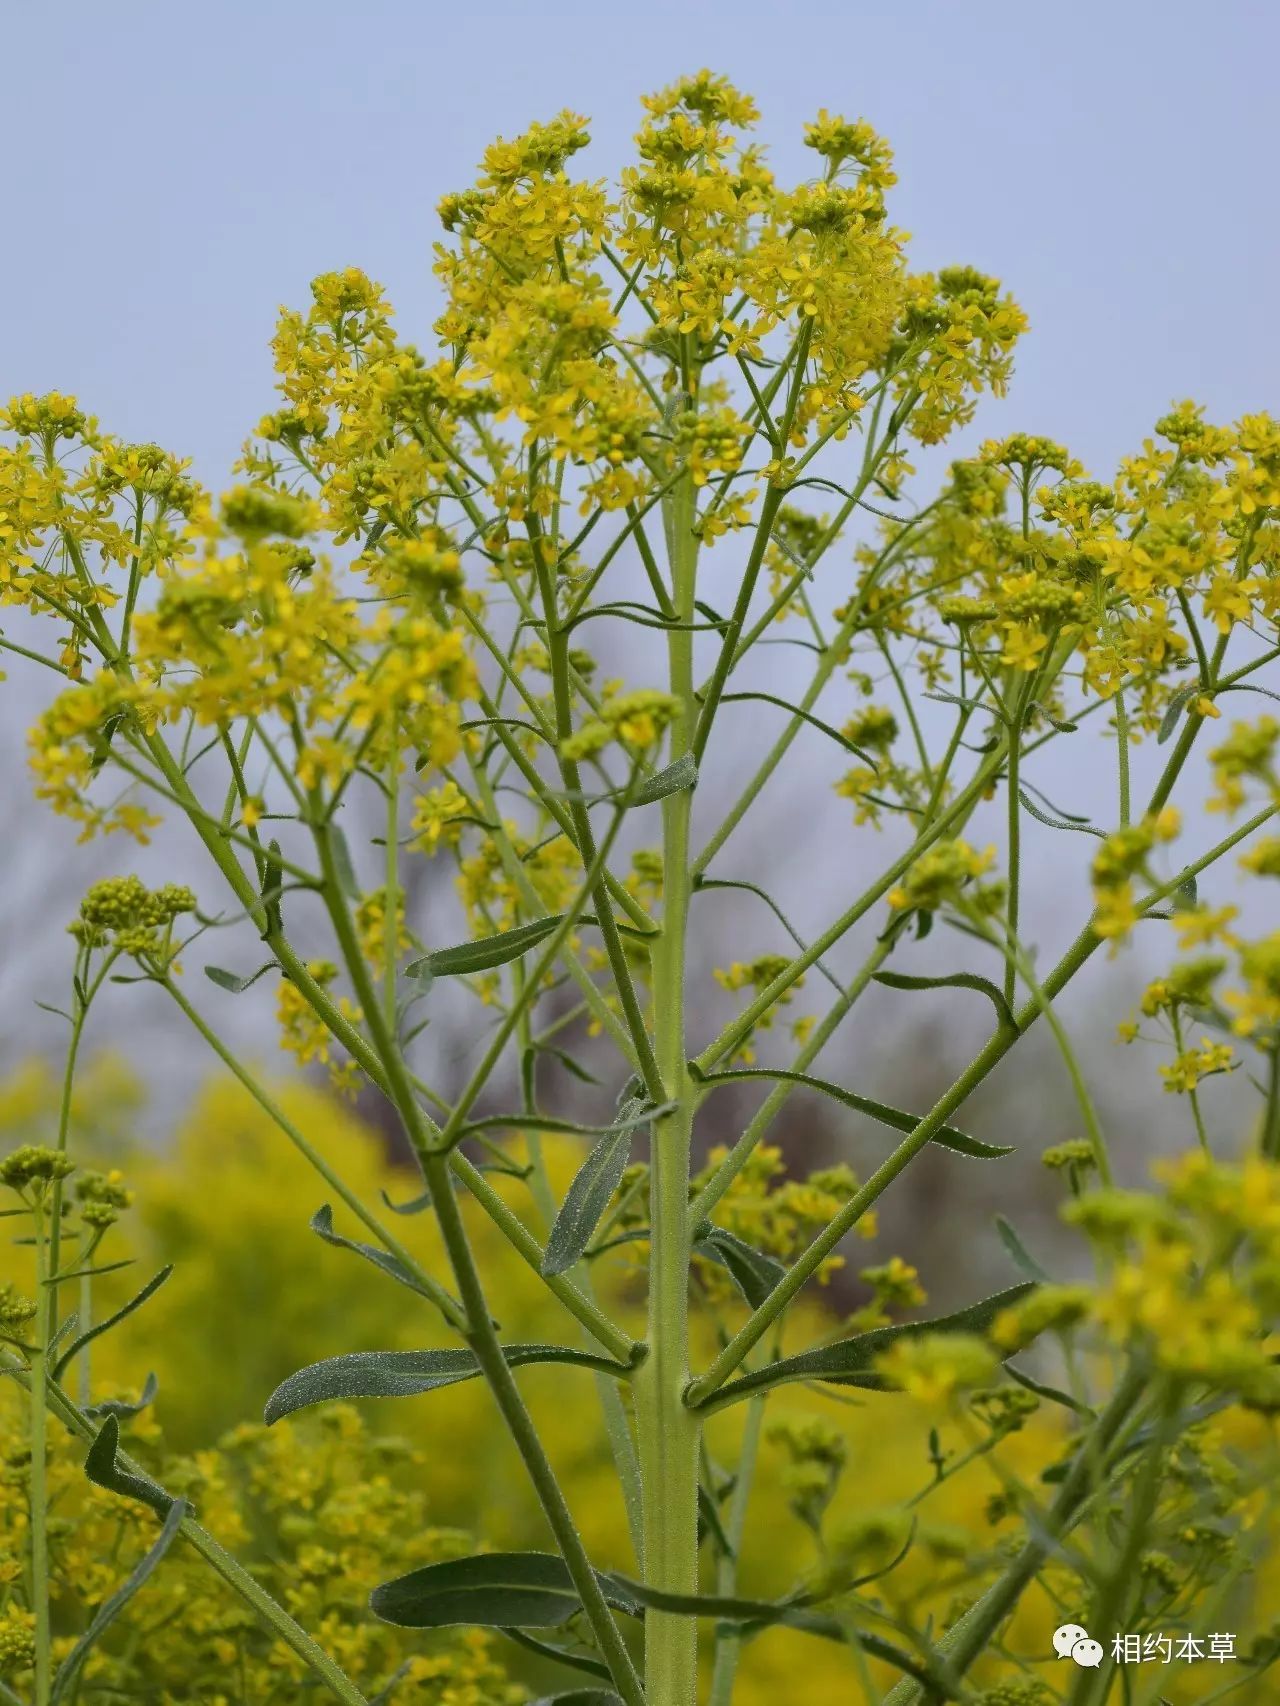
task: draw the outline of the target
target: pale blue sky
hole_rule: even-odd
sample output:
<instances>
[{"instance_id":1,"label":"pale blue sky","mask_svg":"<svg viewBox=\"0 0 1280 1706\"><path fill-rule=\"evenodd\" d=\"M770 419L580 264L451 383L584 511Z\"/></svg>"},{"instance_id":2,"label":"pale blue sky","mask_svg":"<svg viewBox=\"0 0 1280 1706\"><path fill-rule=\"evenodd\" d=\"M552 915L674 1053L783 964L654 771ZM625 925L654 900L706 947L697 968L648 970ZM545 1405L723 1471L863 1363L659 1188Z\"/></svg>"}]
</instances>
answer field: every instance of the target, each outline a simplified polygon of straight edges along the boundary
<instances>
[{"instance_id":1,"label":"pale blue sky","mask_svg":"<svg viewBox=\"0 0 1280 1706\"><path fill-rule=\"evenodd\" d=\"M201 4L186 0L0 0L5 69L5 263L0 274L0 392L73 390L110 431L194 456L200 477L223 488L244 435L272 403L269 339L279 303L304 304L313 273L357 263L388 286L407 336L429 342L436 200L471 181L484 144L568 105L592 116L597 146L574 166L604 176L625 162L641 94L705 64L725 72L759 99L773 164L783 178L812 173L801 127L821 107L871 120L895 145L901 179L891 206L922 267L967 262L1002 276L1031 316L1009 402L982 410L979 435L1023 428L1062 438L1103 476L1175 397L1198 396L1219 420L1280 403L1280 341L1276 337L1278 108L1274 96L1280 17L1276 0L1068 0L1063 4L867 0L651 0L641 5L477 0L449 7L398 0L233 0ZM59 999L61 920L88 877L134 856L115 844L73 850L45 812L28 813L19 738L37 683L17 668L0 702L0 777L22 816L10 853L8 978L37 965ZM170 1021L135 994L110 1014L133 1042L154 1023L174 1046L149 1052L148 1076L187 1080L193 1063ZM1085 852L1047 833L1032 875L1055 889L1065 863L1083 900ZM218 1019L255 1048L264 1034L262 1005L249 998ZM848 814L824 792L837 846L844 848ZM30 1041L22 1024L10 1029L11 1051Z\"/></svg>"},{"instance_id":2,"label":"pale blue sky","mask_svg":"<svg viewBox=\"0 0 1280 1706\"><path fill-rule=\"evenodd\" d=\"M449 7L398 0L257 0L198 5L74 0L22 6L6 6L7 256L0 293L0 391L71 389L114 431L195 455L201 475L221 485L245 431L270 403L269 336L277 304L303 302L313 272L355 262L388 285L407 331L425 342L431 313L430 258L438 196L469 181L485 142L568 105L592 115L598 146L574 163L604 174L623 161L640 93L708 63L756 94L776 169L798 177L812 170L799 131L819 106L867 117L894 142L901 176L892 213L913 234L921 264L967 261L1003 276L1032 317L1010 403L984 422L1060 435L1098 471L1135 443L1173 396L1197 395L1220 417L1280 402L1280 352L1274 306L1280 247L1275 176L1280 125L1273 93L1280 8L1263 0L986 4L653 0L642 6L477 1Z\"/></svg>"}]
</instances>

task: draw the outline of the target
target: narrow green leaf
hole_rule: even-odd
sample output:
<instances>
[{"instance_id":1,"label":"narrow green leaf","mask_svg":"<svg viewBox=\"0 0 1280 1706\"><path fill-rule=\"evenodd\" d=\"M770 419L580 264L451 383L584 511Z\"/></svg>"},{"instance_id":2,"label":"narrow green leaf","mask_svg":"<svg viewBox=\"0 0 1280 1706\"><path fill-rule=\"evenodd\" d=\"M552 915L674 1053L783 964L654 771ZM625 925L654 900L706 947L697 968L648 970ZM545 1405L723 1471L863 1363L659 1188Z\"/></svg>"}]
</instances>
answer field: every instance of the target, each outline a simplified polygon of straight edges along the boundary
<instances>
[{"instance_id":1,"label":"narrow green leaf","mask_svg":"<svg viewBox=\"0 0 1280 1706\"><path fill-rule=\"evenodd\" d=\"M52 1372L54 1381L59 1380L66 1367L86 1345L107 1332L146 1302L165 1282L173 1271L172 1263L164 1267L128 1302L110 1316L93 1326L74 1340L55 1365Z\"/></svg>"},{"instance_id":2,"label":"narrow green leaf","mask_svg":"<svg viewBox=\"0 0 1280 1706\"><path fill-rule=\"evenodd\" d=\"M808 951L808 943L796 930L779 906L765 890L748 881L716 878L708 878L699 873L694 882L694 890L742 890L754 894L769 907L793 941L804 954ZM846 992L843 987L820 958L815 963L818 970L843 998Z\"/></svg>"},{"instance_id":3,"label":"narrow green leaf","mask_svg":"<svg viewBox=\"0 0 1280 1706\"><path fill-rule=\"evenodd\" d=\"M1016 1030L1017 1026L1012 1012L1001 990L989 980L976 974L962 972L943 976L913 976L891 972L880 972L873 975L874 981L888 987L901 990L924 990L945 987L962 987L982 993L992 1002L996 1010L998 1025L1003 1030Z\"/></svg>"},{"instance_id":4,"label":"narrow green leaf","mask_svg":"<svg viewBox=\"0 0 1280 1706\"><path fill-rule=\"evenodd\" d=\"M395 1203L383 1188L380 1194L384 1205L392 1212L398 1215L407 1216L418 1214L430 1207L432 1199L430 1191L426 1191L402 1204Z\"/></svg>"},{"instance_id":5,"label":"narrow green leaf","mask_svg":"<svg viewBox=\"0 0 1280 1706\"><path fill-rule=\"evenodd\" d=\"M782 1384L797 1381L817 1381L869 1391L885 1391L885 1383L872 1364L898 1339L937 1334L981 1334L988 1330L995 1317L1036 1289L1035 1283L1028 1280L946 1317L879 1328L780 1360L727 1383L696 1408L703 1414Z\"/></svg>"},{"instance_id":6,"label":"narrow green leaf","mask_svg":"<svg viewBox=\"0 0 1280 1706\"><path fill-rule=\"evenodd\" d=\"M672 763L648 778L636 795L632 804L638 806L653 803L675 793L694 788L697 782L698 774L697 762L692 753L686 753Z\"/></svg>"},{"instance_id":7,"label":"narrow green leaf","mask_svg":"<svg viewBox=\"0 0 1280 1706\"><path fill-rule=\"evenodd\" d=\"M51 1362L58 1347L73 1334L78 1324L78 1314L73 1309L68 1316L58 1327L50 1340L47 1351L47 1361Z\"/></svg>"},{"instance_id":8,"label":"narrow green leaf","mask_svg":"<svg viewBox=\"0 0 1280 1706\"><path fill-rule=\"evenodd\" d=\"M276 969L276 961L271 961L262 965L254 972L245 976L241 976L223 968L213 965L205 965L203 969L206 977L217 985L230 993L237 994L244 992L271 970Z\"/></svg>"},{"instance_id":9,"label":"narrow green leaf","mask_svg":"<svg viewBox=\"0 0 1280 1706\"><path fill-rule=\"evenodd\" d=\"M340 887L349 898L359 899L361 892L360 884L356 875L348 841L342 828L337 823L331 823L328 830L333 857Z\"/></svg>"},{"instance_id":10,"label":"narrow green leaf","mask_svg":"<svg viewBox=\"0 0 1280 1706\"><path fill-rule=\"evenodd\" d=\"M302 1409L324 1402L357 1398L412 1397L478 1377L482 1369L476 1357L468 1348L401 1352L378 1351L343 1354L303 1368L283 1382L267 1401L263 1417L268 1426ZM503 1346L503 1356L511 1367L547 1363L569 1364L623 1377L629 1372L626 1366L611 1359L568 1347L534 1343Z\"/></svg>"},{"instance_id":11,"label":"narrow green leaf","mask_svg":"<svg viewBox=\"0 0 1280 1706\"><path fill-rule=\"evenodd\" d=\"M336 1247L354 1252L418 1295L430 1297L431 1295L396 1257L374 1246L347 1238L333 1230L331 1205L325 1204L312 1217L310 1228L324 1241Z\"/></svg>"},{"instance_id":12,"label":"narrow green leaf","mask_svg":"<svg viewBox=\"0 0 1280 1706\"><path fill-rule=\"evenodd\" d=\"M982 701L941 690L924 692L923 697L940 702L952 704L972 712L988 711L994 713L995 707L986 704Z\"/></svg>"},{"instance_id":13,"label":"narrow green leaf","mask_svg":"<svg viewBox=\"0 0 1280 1706\"><path fill-rule=\"evenodd\" d=\"M855 1641L870 1655L883 1660L933 1689L942 1677L879 1636L821 1612L810 1609L810 1602L802 1597L781 1601L762 1601L733 1596L679 1594L656 1589L615 1573L609 1578L614 1586L632 1594L645 1607L691 1617L710 1618L750 1631L780 1625L847 1645Z\"/></svg>"},{"instance_id":14,"label":"narrow green leaf","mask_svg":"<svg viewBox=\"0 0 1280 1706\"><path fill-rule=\"evenodd\" d=\"M806 1074L775 1068L733 1068L707 1074L700 1072L691 1061L688 1068L695 1081L712 1086L725 1082L758 1080L763 1081L780 1080L821 1092L856 1111L866 1114L889 1127L903 1133L913 1132L921 1122L917 1116L891 1107ZM1014 1147L987 1144L951 1126L943 1125L930 1141L957 1153L977 1159L994 1159L1012 1153Z\"/></svg>"},{"instance_id":15,"label":"narrow green leaf","mask_svg":"<svg viewBox=\"0 0 1280 1706\"><path fill-rule=\"evenodd\" d=\"M1053 728L1057 732L1066 734L1076 732L1079 726L1076 722L1058 717L1039 701L1034 701L1033 705Z\"/></svg>"},{"instance_id":16,"label":"narrow green leaf","mask_svg":"<svg viewBox=\"0 0 1280 1706\"><path fill-rule=\"evenodd\" d=\"M598 1139L570 1185L550 1233L540 1268L544 1278L567 1272L581 1258L624 1173L631 1151L633 1131L637 1123L646 1123L645 1103L632 1097L621 1108L618 1120Z\"/></svg>"},{"instance_id":17,"label":"narrow green leaf","mask_svg":"<svg viewBox=\"0 0 1280 1706\"><path fill-rule=\"evenodd\" d=\"M704 623L684 622L666 617L654 607L631 601L616 601L611 603L593 606L580 612L561 628L560 633L567 634L582 623L600 617L613 617L642 626L670 632L690 632L721 628L725 625L722 621ZM545 625L539 622L532 625L545 632Z\"/></svg>"},{"instance_id":18,"label":"narrow green leaf","mask_svg":"<svg viewBox=\"0 0 1280 1706\"><path fill-rule=\"evenodd\" d=\"M1172 736L1182 711L1189 700L1202 691L1200 682L1195 682L1181 689L1172 697L1161 721L1157 736L1157 744L1164 744Z\"/></svg>"},{"instance_id":19,"label":"narrow green leaf","mask_svg":"<svg viewBox=\"0 0 1280 1706\"><path fill-rule=\"evenodd\" d=\"M550 1055L560 1063L570 1074L581 1082L597 1086L601 1081L565 1050L558 1048L544 1045L538 1052Z\"/></svg>"},{"instance_id":20,"label":"narrow green leaf","mask_svg":"<svg viewBox=\"0 0 1280 1706\"><path fill-rule=\"evenodd\" d=\"M263 881L261 895L265 916L265 928L262 933L263 940L270 940L272 936L283 934L283 923L280 897L283 891L285 878L279 841L274 839L269 843L265 856Z\"/></svg>"},{"instance_id":21,"label":"narrow green leaf","mask_svg":"<svg viewBox=\"0 0 1280 1706\"><path fill-rule=\"evenodd\" d=\"M1253 682L1239 682L1228 684L1216 690L1219 695L1230 692L1243 691L1260 694L1280 702L1280 693Z\"/></svg>"},{"instance_id":22,"label":"narrow green leaf","mask_svg":"<svg viewBox=\"0 0 1280 1706\"><path fill-rule=\"evenodd\" d=\"M429 1628L456 1626L551 1628L563 1624L580 1609L580 1600L563 1558L535 1551L484 1554L426 1566L374 1588L369 1607L380 1620L402 1627ZM613 1608L638 1616L641 1607L634 1594L602 1574L599 1583Z\"/></svg>"},{"instance_id":23,"label":"narrow green leaf","mask_svg":"<svg viewBox=\"0 0 1280 1706\"><path fill-rule=\"evenodd\" d=\"M101 1604L57 1671L49 1695L49 1706L58 1706L74 1683L77 1671L93 1647L146 1581L171 1547L188 1512L187 1502L180 1498L170 1505L159 1536L117 1591Z\"/></svg>"},{"instance_id":24,"label":"narrow green leaf","mask_svg":"<svg viewBox=\"0 0 1280 1706\"><path fill-rule=\"evenodd\" d=\"M458 1129L457 1140L462 1141L469 1136L488 1130L520 1128L567 1135L600 1136L616 1131L633 1130L675 1110L678 1104L673 1102L653 1106L645 1102L638 1102L635 1111L622 1115L607 1126L589 1125L545 1115L518 1113L494 1115L466 1123ZM516 1169L517 1176L527 1176L527 1170Z\"/></svg>"},{"instance_id":25,"label":"narrow green leaf","mask_svg":"<svg viewBox=\"0 0 1280 1706\"><path fill-rule=\"evenodd\" d=\"M1056 805L1043 790L1025 781L1021 784L1037 799L1046 810L1070 823L1086 825L1091 821L1087 815L1077 814L1064 810Z\"/></svg>"},{"instance_id":26,"label":"narrow green leaf","mask_svg":"<svg viewBox=\"0 0 1280 1706\"><path fill-rule=\"evenodd\" d=\"M1096 1414L1090 1407L1057 1388L1036 1380L1010 1362L1004 1364L1006 1372L1013 1380L1026 1389L1047 1400L1059 1404L1076 1413L1092 1418Z\"/></svg>"},{"instance_id":27,"label":"narrow green leaf","mask_svg":"<svg viewBox=\"0 0 1280 1706\"><path fill-rule=\"evenodd\" d=\"M433 952L406 967L406 975L416 977L428 974L432 977L470 974L495 968L518 958L554 932L561 923L564 915L554 914L494 935Z\"/></svg>"},{"instance_id":28,"label":"narrow green leaf","mask_svg":"<svg viewBox=\"0 0 1280 1706\"><path fill-rule=\"evenodd\" d=\"M95 1420L113 1415L118 1421L129 1418L140 1413L154 1401L158 1391L158 1380L153 1371L147 1375L141 1394L137 1401L106 1400L86 1408L85 1414Z\"/></svg>"},{"instance_id":29,"label":"narrow green leaf","mask_svg":"<svg viewBox=\"0 0 1280 1706\"><path fill-rule=\"evenodd\" d=\"M732 1545L724 1528L717 1502L706 1486L700 1485L697 1493L698 1515L698 1542L699 1548L709 1533L721 1557L731 1558L735 1555Z\"/></svg>"},{"instance_id":30,"label":"narrow green leaf","mask_svg":"<svg viewBox=\"0 0 1280 1706\"><path fill-rule=\"evenodd\" d=\"M1019 799L1023 807L1035 819L1048 827L1088 834L1100 839L1105 839L1105 832L1093 826L1051 816L1038 807L1024 788L1019 788Z\"/></svg>"},{"instance_id":31,"label":"narrow green leaf","mask_svg":"<svg viewBox=\"0 0 1280 1706\"><path fill-rule=\"evenodd\" d=\"M46 1287L54 1287L85 1278L99 1277L122 1270L135 1264L135 1258L125 1258L118 1261L87 1268L69 1270L50 1277L40 1283Z\"/></svg>"},{"instance_id":32,"label":"narrow green leaf","mask_svg":"<svg viewBox=\"0 0 1280 1706\"><path fill-rule=\"evenodd\" d=\"M532 733L545 742L550 745L546 731L537 724L523 719L499 716L468 719L458 725L462 731L485 726L519 728ZM434 762L430 754L420 755L415 765L415 770L421 770ZM464 819L490 829L494 826L481 819L475 818Z\"/></svg>"},{"instance_id":33,"label":"narrow green leaf","mask_svg":"<svg viewBox=\"0 0 1280 1706\"><path fill-rule=\"evenodd\" d=\"M543 1696L532 1702L530 1706L623 1706L621 1699L613 1690L586 1688L559 1693L552 1696Z\"/></svg>"},{"instance_id":34,"label":"narrow green leaf","mask_svg":"<svg viewBox=\"0 0 1280 1706\"><path fill-rule=\"evenodd\" d=\"M1048 1283L1050 1276L1026 1248L1020 1236L1014 1227L1003 1215L997 1215L994 1220L998 1234L1015 1267L1029 1279L1039 1283Z\"/></svg>"},{"instance_id":35,"label":"narrow green leaf","mask_svg":"<svg viewBox=\"0 0 1280 1706\"><path fill-rule=\"evenodd\" d=\"M846 751L858 757L879 776L881 768L874 758L857 746L832 726L795 704L777 696L764 692L726 693L722 695L722 703L749 701L754 700L769 703L784 710L825 734Z\"/></svg>"},{"instance_id":36,"label":"narrow green leaf","mask_svg":"<svg viewBox=\"0 0 1280 1706\"><path fill-rule=\"evenodd\" d=\"M163 1517L168 1515L175 1502L159 1485L146 1476L122 1467L118 1461L119 1441L119 1420L113 1415L108 1414L91 1445L84 1464L86 1476L94 1484L125 1497L132 1498L146 1504Z\"/></svg>"},{"instance_id":37,"label":"narrow green leaf","mask_svg":"<svg viewBox=\"0 0 1280 1706\"><path fill-rule=\"evenodd\" d=\"M611 1672L605 1664L587 1657L582 1651L569 1648L547 1639L536 1637L526 1630L520 1630L508 1625L504 1627L502 1633L509 1639L528 1650L567 1668L609 1681Z\"/></svg>"},{"instance_id":38,"label":"narrow green leaf","mask_svg":"<svg viewBox=\"0 0 1280 1706\"><path fill-rule=\"evenodd\" d=\"M694 1247L698 1253L715 1261L727 1269L748 1303L753 1309L759 1307L785 1275L785 1267L774 1258L760 1251L727 1229L705 1222L695 1234Z\"/></svg>"}]
</instances>

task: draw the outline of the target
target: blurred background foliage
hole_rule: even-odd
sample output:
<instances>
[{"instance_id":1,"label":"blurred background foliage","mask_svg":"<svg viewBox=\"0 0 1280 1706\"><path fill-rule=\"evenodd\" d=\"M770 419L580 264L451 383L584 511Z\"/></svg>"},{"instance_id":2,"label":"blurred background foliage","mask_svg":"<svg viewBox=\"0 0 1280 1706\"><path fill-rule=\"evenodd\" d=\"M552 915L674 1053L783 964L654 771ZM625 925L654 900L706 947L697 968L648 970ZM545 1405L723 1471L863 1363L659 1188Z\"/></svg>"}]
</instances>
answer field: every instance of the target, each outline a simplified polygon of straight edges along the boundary
<instances>
[{"instance_id":1,"label":"blurred background foliage","mask_svg":"<svg viewBox=\"0 0 1280 1706\"><path fill-rule=\"evenodd\" d=\"M92 1347L93 1398L136 1399L149 1373L160 1383L154 1403L125 1424L127 1445L171 1492L191 1496L201 1520L277 1594L370 1693L394 1681L390 1698L442 1706L507 1706L573 1679L492 1632L458 1630L419 1635L373 1623L364 1607L369 1588L392 1573L471 1550L473 1534L495 1549L545 1547L547 1538L519 1465L478 1381L418 1398L325 1407L265 1429L259 1421L267 1396L300 1365L350 1350L421 1348L434 1337L434 1321L375 1269L308 1230L324 1188L250 1099L230 1080L207 1081L162 1148L137 1143L142 1090L125 1063L105 1055L86 1068L76 1096L73 1149L84 1165L120 1169L134 1197L99 1259L133 1264L95 1283L93 1318L102 1320L165 1263L174 1273L148 1303ZM884 1564L906 1535L900 1506L933 1481L932 1452L960 1453L967 1442L900 1394L856 1394L795 1385L770 1401L748 1522L767 1542L748 1559L739 1592L771 1598L819 1577L838 1555ZM81 1698L287 1706L315 1691L192 1552L178 1549L86 1671ZM887 1608L948 1621L1004 1544L998 1500L1006 1475L1035 1477L1055 1455L1055 1423L1046 1408L919 1503L912 1553L886 1591ZM55 1430L54 1539L61 1646L155 1536L151 1513L85 1483L81 1447ZM533 1367L520 1378L594 1559L603 1568L633 1569L624 1514L589 1372ZM286 1112L367 1200L411 1201L416 1177L390 1157L377 1129L323 1089L294 1080L277 1087ZM839 1645L774 1628L746 1642L734 1706L771 1706L780 1699L833 1700L852 1697L858 1660ZM469 1221L507 1340L573 1342L570 1320L482 1216ZM0 1385L0 1601L24 1568L25 1516L19 1392ZM891 1259L894 1231L883 1222L789 1324L796 1347L832 1331L869 1297L856 1270ZM0 1148L46 1132L58 1094L53 1073L33 1061L0 1085ZM1001 1648L1045 1658L1029 1675L1057 1685L1050 1634L1075 1608L1054 1603L1039 1586L1025 1597ZM1258 1631L1280 1616L1280 1552L1271 1546L1260 1570L1245 1576L1223 1626ZM617 1317L634 1330L641 1322L641 1288L624 1246L596 1263L596 1284ZM995 1249L930 1296L930 1314L960 1306L984 1290L973 1268L988 1265L997 1286L1018 1277ZM1226 1425L1203 1430L1202 1449L1257 1455L1271 1423L1236 1412ZM747 1406L734 1406L712 1419L708 1448L721 1478L737 1459ZM1231 1678L1193 1665L1170 1700L1188 1706ZM415 1254L437 1258L429 1215L396 1222ZM559 1197L577 1164L571 1145L557 1141L545 1155ZM1041 1169L1034 1186L1049 1227L1062 1182ZM979 1688L1019 1673L996 1652L974 1671ZM954 1156L935 1203L939 1229L954 1211ZM831 1128L815 1164L858 1144ZM4 1276L29 1285L20 1250L6 1253ZM1234 1697L1261 1706L1273 1684L1265 1677ZM702 1313L703 1357L712 1349L711 1314Z\"/></svg>"}]
</instances>

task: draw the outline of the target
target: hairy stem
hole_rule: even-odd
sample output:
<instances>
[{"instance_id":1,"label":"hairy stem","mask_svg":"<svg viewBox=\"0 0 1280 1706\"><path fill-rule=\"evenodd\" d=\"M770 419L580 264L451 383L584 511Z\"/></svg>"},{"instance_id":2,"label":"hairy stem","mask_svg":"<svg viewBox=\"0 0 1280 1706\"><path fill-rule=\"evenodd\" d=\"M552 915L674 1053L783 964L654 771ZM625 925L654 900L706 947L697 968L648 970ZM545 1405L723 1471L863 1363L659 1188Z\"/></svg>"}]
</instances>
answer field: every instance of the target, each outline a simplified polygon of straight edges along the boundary
<instances>
[{"instance_id":1,"label":"hairy stem","mask_svg":"<svg viewBox=\"0 0 1280 1706\"><path fill-rule=\"evenodd\" d=\"M686 942L690 896L689 841L692 790L681 790L663 800L663 924L652 958L658 1071L676 1110L654 1121L651 1155L650 1358L637 1374L637 1410L644 1495L644 1554L646 1582L665 1591L685 1594L696 1592L699 1421L685 1407L682 1396L689 1377L688 1316L689 1231L688 1206L693 1100L685 1049ZM696 1621L686 1616L650 1610L645 1623L646 1677L649 1706L692 1706L696 1680ZM669 515L675 604L682 622L693 617L697 543L693 537L694 489L688 478L673 493ZM694 727L692 634L685 629L668 635L670 687L679 707L671 729L671 759L676 760L692 749Z\"/></svg>"}]
</instances>

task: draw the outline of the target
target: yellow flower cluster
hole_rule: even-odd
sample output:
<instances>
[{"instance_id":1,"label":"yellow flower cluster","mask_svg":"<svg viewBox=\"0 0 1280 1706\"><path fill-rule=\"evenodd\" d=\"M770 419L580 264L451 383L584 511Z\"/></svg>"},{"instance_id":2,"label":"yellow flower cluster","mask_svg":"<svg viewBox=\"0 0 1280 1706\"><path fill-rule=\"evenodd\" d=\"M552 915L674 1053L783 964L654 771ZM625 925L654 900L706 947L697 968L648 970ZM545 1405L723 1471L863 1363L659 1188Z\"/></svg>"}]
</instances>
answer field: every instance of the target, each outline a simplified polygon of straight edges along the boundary
<instances>
[{"instance_id":1,"label":"yellow flower cluster","mask_svg":"<svg viewBox=\"0 0 1280 1706\"><path fill-rule=\"evenodd\" d=\"M315 1063L327 1066L331 1084L340 1093L354 1095L358 1082L356 1063L340 1051L331 1031L302 991L290 979L282 978L277 991L277 1014L281 1035L281 1045L303 1065ZM324 959L307 962L306 973L325 991L338 977L338 966ZM354 1025L360 1024L360 1010L346 995L338 995L336 1005L343 1018Z\"/></svg>"},{"instance_id":2,"label":"yellow flower cluster","mask_svg":"<svg viewBox=\"0 0 1280 1706\"><path fill-rule=\"evenodd\" d=\"M888 896L889 905L896 911L919 909L930 911L958 899L965 885L991 868L995 858L994 847L978 852L962 840L939 842L922 854L912 865L900 884L891 890Z\"/></svg>"},{"instance_id":3,"label":"yellow flower cluster","mask_svg":"<svg viewBox=\"0 0 1280 1706\"><path fill-rule=\"evenodd\" d=\"M1133 1350L1168 1376L1236 1394L1247 1405L1270 1411L1280 1407L1280 1388L1267 1339L1280 1308L1280 1164L1258 1155L1237 1164L1220 1163L1199 1149L1174 1162L1158 1163L1155 1171L1165 1190L1159 1195L1103 1188L1069 1200L1062 1213L1107 1252L1104 1277L1097 1288L1079 1285L1043 1286L996 1318L991 1335L1005 1353L1022 1348L1044 1332L1092 1331L1113 1345Z\"/></svg>"}]
</instances>

